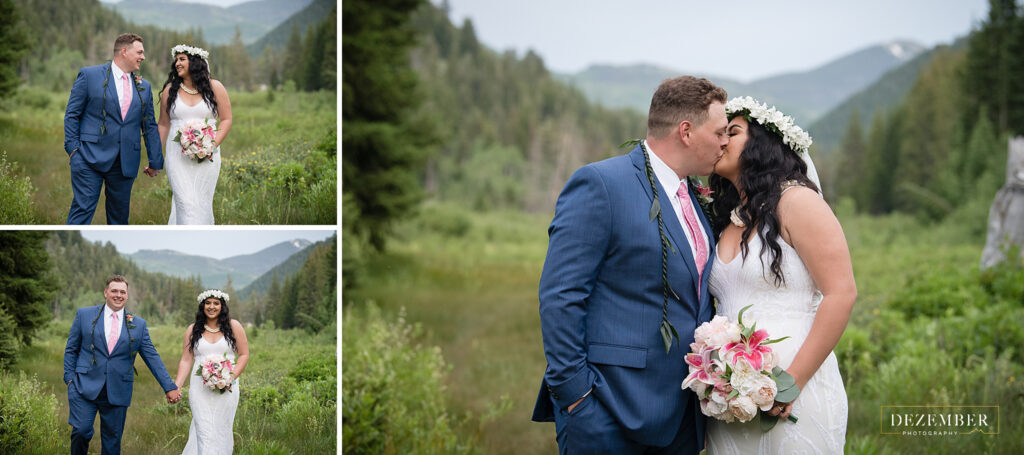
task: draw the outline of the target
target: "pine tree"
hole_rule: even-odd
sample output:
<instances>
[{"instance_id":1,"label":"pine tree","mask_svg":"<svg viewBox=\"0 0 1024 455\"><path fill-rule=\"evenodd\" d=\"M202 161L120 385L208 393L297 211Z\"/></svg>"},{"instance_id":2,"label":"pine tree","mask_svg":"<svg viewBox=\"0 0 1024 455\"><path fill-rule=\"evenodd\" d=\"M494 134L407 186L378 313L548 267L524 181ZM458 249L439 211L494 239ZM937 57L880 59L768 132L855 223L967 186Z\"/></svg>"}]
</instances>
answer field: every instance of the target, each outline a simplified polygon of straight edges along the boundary
<instances>
[{"instance_id":1,"label":"pine tree","mask_svg":"<svg viewBox=\"0 0 1024 455\"><path fill-rule=\"evenodd\" d=\"M303 45L298 28L298 24L293 25L285 51L283 70L283 80L291 80L298 87L300 86L303 51Z\"/></svg>"},{"instance_id":2,"label":"pine tree","mask_svg":"<svg viewBox=\"0 0 1024 455\"><path fill-rule=\"evenodd\" d=\"M357 206L360 219L356 226L376 249L383 249L393 221L407 214L420 200L422 191L418 184L422 164L431 144L423 142L424 134L419 134L409 115L420 102L416 75L410 67L408 53L416 39L416 33L408 26L410 14L422 4L422 0L392 0L388 1L346 0L343 4L343 62L342 66L343 100L343 187Z\"/></svg>"},{"instance_id":3,"label":"pine tree","mask_svg":"<svg viewBox=\"0 0 1024 455\"><path fill-rule=\"evenodd\" d=\"M280 309L283 305L282 300L282 293L281 286L276 272L273 277L271 285L266 295L265 301L264 318L270 320L274 320L278 327L283 328L279 316Z\"/></svg>"},{"instance_id":4,"label":"pine tree","mask_svg":"<svg viewBox=\"0 0 1024 455\"><path fill-rule=\"evenodd\" d=\"M968 54L965 64L963 86L968 97L968 112L976 112L982 105L989 106L991 119L999 131L1011 130L1017 133L1024 132L1024 108L1020 102L1024 100L1024 82L1020 76L1024 70L1024 62L1021 58L1024 47L1024 20L1016 0L989 0L989 14L978 30L973 32L968 43Z\"/></svg>"},{"instance_id":5,"label":"pine tree","mask_svg":"<svg viewBox=\"0 0 1024 455\"><path fill-rule=\"evenodd\" d=\"M33 334L47 323L52 317L49 311L51 300L56 290L48 276L50 266L49 257L44 246L49 233L45 231L0 231L0 326L8 326L6 331L0 331L0 356L9 356L15 343L30 345ZM0 364L8 363L13 360L8 357L0 357Z\"/></svg>"},{"instance_id":6,"label":"pine tree","mask_svg":"<svg viewBox=\"0 0 1024 455\"><path fill-rule=\"evenodd\" d=\"M857 207L862 209L868 206L867 194L863 189L863 184L865 180L866 158L866 146L864 140L864 134L859 120L860 116L855 108L851 115L851 120L844 135L840 150L842 157L840 169L836 176L838 193L842 196L854 198Z\"/></svg>"},{"instance_id":7,"label":"pine tree","mask_svg":"<svg viewBox=\"0 0 1024 455\"><path fill-rule=\"evenodd\" d=\"M19 24L20 16L12 0L0 0L0 99L7 97L14 92L21 83L21 79L18 72L22 55L28 50L29 45L25 28Z\"/></svg>"}]
</instances>

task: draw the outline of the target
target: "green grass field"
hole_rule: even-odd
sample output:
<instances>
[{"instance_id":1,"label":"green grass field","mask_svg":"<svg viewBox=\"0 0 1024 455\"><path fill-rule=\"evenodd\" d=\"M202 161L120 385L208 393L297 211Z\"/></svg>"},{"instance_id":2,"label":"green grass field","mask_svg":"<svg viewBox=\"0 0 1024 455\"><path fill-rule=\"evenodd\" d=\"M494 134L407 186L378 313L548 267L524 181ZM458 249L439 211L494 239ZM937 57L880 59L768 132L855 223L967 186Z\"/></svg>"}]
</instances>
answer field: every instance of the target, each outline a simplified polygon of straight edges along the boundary
<instances>
[{"instance_id":1,"label":"green grass field","mask_svg":"<svg viewBox=\"0 0 1024 455\"><path fill-rule=\"evenodd\" d=\"M948 450L988 453L1020 453L1024 448L1017 434L1024 429L1024 392L1019 347L1024 340L1011 324L1024 325L1024 303L988 300L984 286L966 286L976 278L982 244L976 235L977 227L963 221L925 227L910 217L894 216L879 218L854 215L842 204L836 209L849 241L859 295L848 330L836 349L850 401L847 453L934 453ZM556 453L554 424L533 423L529 420L545 366L538 313L537 286L547 244L546 228L551 216L534 216L517 213L471 213L448 207L403 224L386 254L368 258L358 278L359 287L344 294L345 312L350 316L363 314L368 301L394 317L404 307L406 320L425 329L417 341L425 346L439 346L451 371L443 371L451 413L481 415L508 393L513 403L512 409L484 428L477 445L484 454ZM880 404L997 404L1002 405L1002 435L995 436L975 435L944 439L879 435ZM932 316L909 317L908 300L942 298ZM1006 325L979 336L989 320L1006 320ZM470 421L462 431L467 439L472 438L474 427Z\"/></svg>"},{"instance_id":2,"label":"green grass field","mask_svg":"<svg viewBox=\"0 0 1024 455\"><path fill-rule=\"evenodd\" d=\"M313 454L334 453L336 445L336 399L335 332L332 328L314 336L297 330L254 329L248 328L251 357L245 371L239 379L241 394L234 424L235 454ZM71 427L67 424L68 412L66 387L63 383L63 355L70 323L53 322L41 332L33 345L25 349L8 373L0 374L0 382L6 387L22 373L38 382L38 395L55 397L54 410L30 408L32 427L50 429L44 440L31 440L24 453L41 454L68 453ZM123 453L180 454L187 439L191 416L187 399L173 405L167 405L163 391L141 359L136 359L138 374L135 381L132 404L129 408L122 443ZM184 326L150 326L150 335L172 378L176 375ZM100 451L99 417L89 453ZM8 399L0 392L0 408ZM1 449L6 441L0 440Z\"/></svg>"},{"instance_id":3,"label":"green grass field","mask_svg":"<svg viewBox=\"0 0 1024 455\"><path fill-rule=\"evenodd\" d=\"M232 92L233 127L221 148L223 161L214 199L214 213L217 224L336 224L337 203L336 108L336 92L276 92L250 93ZM29 177L35 190L31 197L33 217L36 224L64 224L72 198L68 157L63 148L63 118L68 94L47 92L34 88L21 88L15 96L5 101L0 112L0 149L17 169L14 177ZM166 224L170 213L171 191L164 172L152 179L139 172L132 191L130 224ZM92 223L105 224L104 200L102 195ZM10 224L10 219L0 219L0 224ZM140 169L148 163L143 157Z\"/></svg>"}]
</instances>

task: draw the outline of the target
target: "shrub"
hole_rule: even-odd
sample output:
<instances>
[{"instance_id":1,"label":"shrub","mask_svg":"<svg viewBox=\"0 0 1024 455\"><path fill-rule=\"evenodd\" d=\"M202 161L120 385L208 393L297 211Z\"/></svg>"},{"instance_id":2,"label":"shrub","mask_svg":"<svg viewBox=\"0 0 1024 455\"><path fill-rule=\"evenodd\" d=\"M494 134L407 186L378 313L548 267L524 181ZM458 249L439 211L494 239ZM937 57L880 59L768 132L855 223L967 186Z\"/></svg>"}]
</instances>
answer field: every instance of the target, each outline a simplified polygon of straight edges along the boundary
<instances>
[{"instance_id":1,"label":"shrub","mask_svg":"<svg viewBox=\"0 0 1024 455\"><path fill-rule=\"evenodd\" d=\"M5 152L0 158L0 224L12 225L21 224L34 224L35 220L32 197L35 190L29 177L17 177L18 169L17 164L7 161Z\"/></svg>"},{"instance_id":2,"label":"shrub","mask_svg":"<svg viewBox=\"0 0 1024 455\"><path fill-rule=\"evenodd\" d=\"M66 430L58 419L60 407L56 398L53 394L43 392L40 384L35 377L27 377L22 371L17 377L7 374L0 375L0 453L9 454L50 454L66 452L67 448L59 445L63 438L56 438L55 435L65 434Z\"/></svg>"},{"instance_id":3,"label":"shrub","mask_svg":"<svg viewBox=\"0 0 1024 455\"><path fill-rule=\"evenodd\" d=\"M419 223L422 229L449 237L462 237L466 235L472 227L472 222L464 210L452 205L442 204L427 204L421 209L418 218Z\"/></svg>"},{"instance_id":4,"label":"shrub","mask_svg":"<svg viewBox=\"0 0 1024 455\"><path fill-rule=\"evenodd\" d=\"M342 349L344 358L342 382L343 424L343 453L447 453L469 451L469 447L456 436L447 408L443 380L448 369L439 348L418 346L412 342L422 329L417 325L409 325L401 314L397 320L386 320L376 306L370 304L358 311L350 309L344 317Z\"/></svg>"},{"instance_id":5,"label":"shrub","mask_svg":"<svg viewBox=\"0 0 1024 455\"><path fill-rule=\"evenodd\" d=\"M15 361L20 345L17 335L17 325L15 319L0 306L0 370L4 369Z\"/></svg>"}]
</instances>

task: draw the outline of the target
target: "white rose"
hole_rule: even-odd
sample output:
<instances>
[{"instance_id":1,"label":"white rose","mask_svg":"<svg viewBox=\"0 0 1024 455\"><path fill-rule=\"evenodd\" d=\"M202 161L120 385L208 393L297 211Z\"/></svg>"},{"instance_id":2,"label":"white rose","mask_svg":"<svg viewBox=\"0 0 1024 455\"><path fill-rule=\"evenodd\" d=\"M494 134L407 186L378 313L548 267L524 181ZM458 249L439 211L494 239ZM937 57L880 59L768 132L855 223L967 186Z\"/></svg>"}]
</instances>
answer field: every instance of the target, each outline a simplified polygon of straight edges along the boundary
<instances>
[{"instance_id":1,"label":"white rose","mask_svg":"<svg viewBox=\"0 0 1024 455\"><path fill-rule=\"evenodd\" d=\"M749 397L741 395L735 398L730 402L729 409L732 414L741 422L749 422L756 414L758 408Z\"/></svg>"},{"instance_id":2,"label":"white rose","mask_svg":"<svg viewBox=\"0 0 1024 455\"><path fill-rule=\"evenodd\" d=\"M699 380L691 382L690 389L697 394L698 397L703 397L705 393L708 385Z\"/></svg>"},{"instance_id":3,"label":"white rose","mask_svg":"<svg viewBox=\"0 0 1024 455\"><path fill-rule=\"evenodd\" d=\"M733 370L730 379L730 385L742 395L750 395L757 389L759 379L766 376L754 369L745 359L739 359L733 366Z\"/></svg>"},{"instance_id":4,"label":"white rose","mask_svg":"<svg viewBox=\"0 0 1024 455\"><path fill-rule=\"evenodd\" d=\"M763 411L769 411L774 403L775 396L777 395L777 385L771 378L765 375L762 375L762 379L758 383L756 389L749 396L755 405Z\"/></svg>"},{"instance_id":5,"label":"white rose","mask_svg":"<svg viewBox=\"0 0 1024 455\"><path fill-rule=\"evenodd\" d=\"M732 342L738 342L741 338L741 332L738 326L730 322L726 317L718 315L714 317L711 321L703 324L695 331L695 341L698 345L702 344L708 346L720 347Z\"/></svg>"},{"instance_id":6,"label":"white rose","mask_svg":"<svg viewBox=\"0 0 1024 455\"><path fill-rule=\"evenodd\" d=\"M719 391L715 390L711 394L709 398L701 401L702 408L702 412L706 415L714 417L721 415L723 413L727 413L729 408L727 399L725 395Z\"/></svg>"}]
</instances>

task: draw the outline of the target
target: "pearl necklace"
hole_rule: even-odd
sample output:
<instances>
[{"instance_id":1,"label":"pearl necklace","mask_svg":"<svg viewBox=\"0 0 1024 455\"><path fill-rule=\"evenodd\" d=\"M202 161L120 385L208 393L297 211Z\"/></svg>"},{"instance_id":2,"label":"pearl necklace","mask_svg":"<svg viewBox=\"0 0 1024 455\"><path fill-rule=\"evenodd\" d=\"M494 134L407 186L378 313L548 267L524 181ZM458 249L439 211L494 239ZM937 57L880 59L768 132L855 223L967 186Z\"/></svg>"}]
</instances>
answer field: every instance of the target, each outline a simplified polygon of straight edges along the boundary
<instances>
[{"instance_id":1,"label":"pearl necklace","mask_svg":"<svg viewBox=\"0 0 1024 455\"><path fill-rule=\"evenodd\" d=\"M204 324L204 328L208 331L214 333L220 332L221 330L220 328L214 329L212 329L208 326Z\"/></svg>"},{"instance_id":2,"label":"pearl necklace","mask_svg":"<svg viewBox=\"0 0 1024 455\"><path fill-rule=\"evenodd\" d=\"M200 91L187 88L183 83L180 87L183 90L187 93L192 95L196 95L200 93L198 92Z\"/></svg>"}]
</instances>

